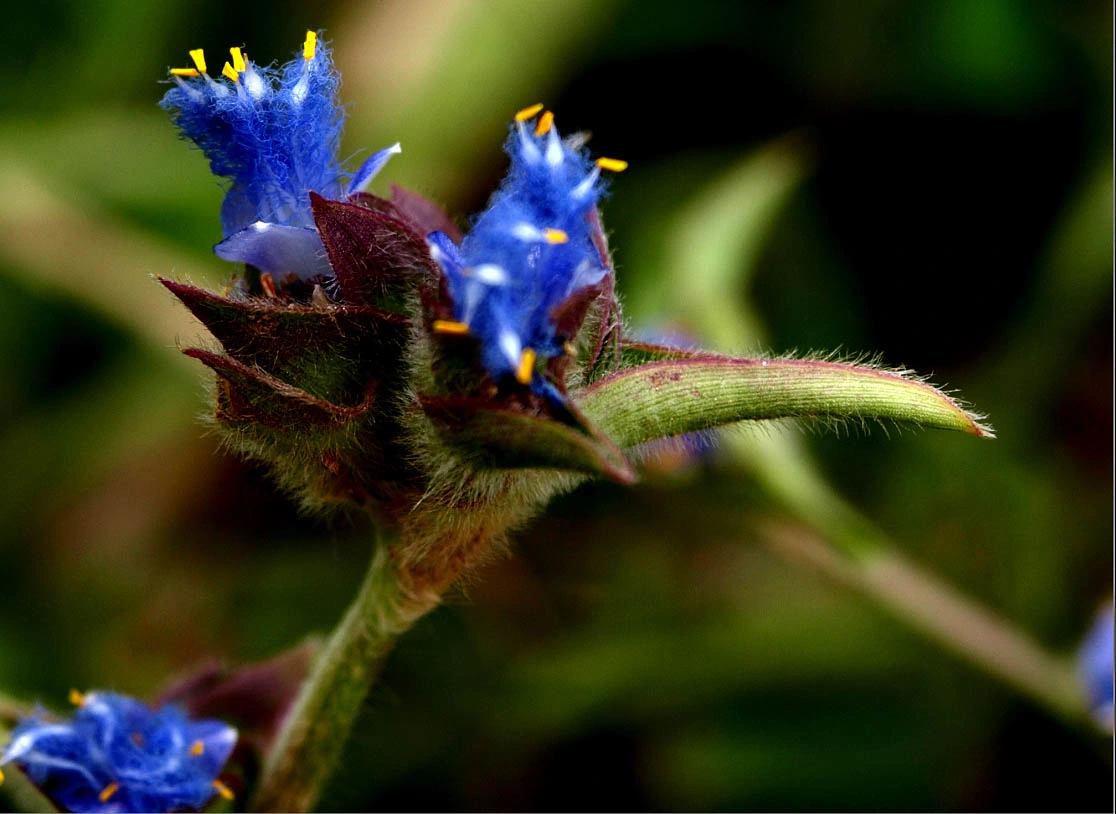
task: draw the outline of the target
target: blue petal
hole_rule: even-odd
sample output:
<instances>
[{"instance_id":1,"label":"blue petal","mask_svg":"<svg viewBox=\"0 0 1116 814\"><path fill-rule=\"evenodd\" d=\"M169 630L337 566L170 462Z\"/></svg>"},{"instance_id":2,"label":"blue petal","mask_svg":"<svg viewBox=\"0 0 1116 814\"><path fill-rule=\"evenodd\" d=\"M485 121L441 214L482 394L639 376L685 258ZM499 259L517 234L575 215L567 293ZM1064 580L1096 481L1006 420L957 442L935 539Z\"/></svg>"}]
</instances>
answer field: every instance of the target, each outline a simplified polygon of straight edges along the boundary
<instances>
[{"instance_id":1,"label":"blue petal","mask_svg":"<svg viewBox=\"0 0 1116 814\"><path fill-rule=\"evenodd\" d=\"M555 307L580 290L597 284L608 273L592 240L596 222L590 218L603 189L599 170L585 152L562 141L554 128L538 136L519 121L512 128L506 147L512 162L507 177L458 249L438 232L427 236L433 257L445 273L457 320L469 325L470 332L481 340L481 360L491 376L498 379L517 374L523 351L532 350L538 358L554 358L564 353L552 317ZM537 375L529 383L535 392L554 400L553 388ZM500 269L502 281L494 282L480 273L482 269Z\"/></svg>"},{"instance_id":2,"label":"blue petal","mask_svg":"<svg viewBox=\"0 0 1116 814\"><path fill-rule=\"evenodd\" d=\"M22 720L13 731L11 744L0 759L0 764L16 762L45 794L64 809L75 812L165 811L200 810L216 795L215 781L236 743L236 731L219 721L191 721L182 710L169 705L155 712L137 700L111 693L88 693L71 721L58 723L45 720L41 713Z\"/></svg>"},{"instance_id":3,"label":"blue petal","mask_svg":"<svg viewBox=\"0 0 1116 814\"><path fill-rule=\"evenodd\" d=\"M1113 725L1114 693L1114 611L1112 603L1107 603L1098 613L1095 621L1082 644L1078 654L1078 668L1090 706L1097 720L1111 729Z\"/></svg>"},{"instance_id":4,"label":"blue petal","mask_svg":"<svg viewBox=\"0 0 1116 814\"><path fill-rule=\"evenodd\" d=\"M317 276L331 276L331 271L325 251L318 232L314 229L258 221L249 227L234 234L214 247L215 255L232 262L243 262L276 277L291 272L304 281Z\"/></svg>"},{"instance_id":5,"label":"blue petal","mask_svg":"<svg viewBox=\"0 0 1116 814\"><path fill-rule=\"evenodd\" d=\"M401 146L398 142L392 146L379 151L364 161L350 180L348 187L348 194L350 195L364 191L379 172L394 155L401 153Z\"/></svg>"},{"instance_id":6,"label":"blue petal","mask_svg":"<svg viewBox=\"0 0 1116 814\"><path fill-rule=\"evenodd\" d=\"M237 742L237 731L223 722L215 720L203 720L189 723L186 727L186 739L190 742L201 741L204 745L203 755L197 757L199 765L215 776L228 760Z\"/></svg>"},{"instance_id":7,"label":"blue petal","mask_svg":"<svg viewBox=\"0 0 1116 814\"><path fill-rule=\"evenodd\" d=\"M340 81L327 44L319 39L310 60L300 54L277 70L248 61L236 80L205 75L189 78L175 77L176 84L160 101L182 133L205 153L214 174L229 180L222 212L222 232L226 238L257 220L293 226L312 227L313 221L307 192L314 191L328 198L341 197L343 174L337 157L344 115L336 97Z\"/></svg>"}]
</instances>

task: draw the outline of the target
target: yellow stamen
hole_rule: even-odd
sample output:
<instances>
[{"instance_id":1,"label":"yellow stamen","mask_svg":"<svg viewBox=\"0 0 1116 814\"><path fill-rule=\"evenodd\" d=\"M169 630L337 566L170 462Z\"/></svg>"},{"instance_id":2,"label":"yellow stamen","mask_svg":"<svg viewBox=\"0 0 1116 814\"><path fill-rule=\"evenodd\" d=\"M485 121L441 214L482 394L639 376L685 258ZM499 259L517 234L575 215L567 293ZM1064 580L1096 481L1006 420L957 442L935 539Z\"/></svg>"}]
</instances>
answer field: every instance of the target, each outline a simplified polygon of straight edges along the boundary
<instances>
[{"instance_id":1,"label":"yellow stamen","mask_svg":"<svg viewBox=\"0 0 1116 814\"><path fill-rule=\"evenodd\" d=\"M237 47L230 47L230 53L232 57L232 65L238 73L243 72L246 68L246 60L241 48Z\"/></svg>"},{"instance_id":2,"label":"yellow stamen","mask_svg":"<svg viewBox=\"0 0 1116 814\"><path fill-rule=\"evenodd\" d=\"M304 44L303 54L304 60L308 61L314 59L316 51L316 32L308 30L306 34L306 38Z\"/></svg>"},{"instance_id":3,"label":"yellow stamen","mask_svg":"<svg viewBox=\"0 0 1116 814\"><path fill-rule=\"evenodd\" d=\"M112 782L101 791L98 796L99 800L103 803L107 802L110 798L116 794L119 789L119 784L116 782Z\"/></svg>"},{"instance_id":4,"label":"yellow stamen","mask_svg":"<svg viewBox=\"0 0 1116 814\"><path fill-rule=\"evenodd\" d=\"M239 75L229 62L225 62L222 71L222 75L234 82L238 81L238 77Z\"/></svg>"},{"instance_id":5,"label":"yellow stamen","mask_svg":"<svg viewBox=\"0 0 1116 814\"><path fill-rule=\"evenodd\" d=\"M84 706L86 699L84 695L76 688L69 691L68 699L71 704L75 706Z\"/></svg>"},{"instance_id":6,"label":"yellow stamen","mask_svg":"<svg viewBox=\"0 0 1116 814\"><path fill-rule=\"evenodd\" d=\"M214 780L212 783L213 788L226 800L233 800L235 796L231 789L219 780Z\"/></svg>"},{"instance_id":7,"label":"yellow stamen","mask_svg":"<svg viewBox=\"0 0 1116 814\"><path fill-rule=\"evenodd\" d=\"M547 134L552 127L554 119L554 112L547 110L540 118L537 124L535 132L535 136L543 136Z\"/></svg>"},{"instance_id":8,"label":"yellow stamen","mask_svg":"<svg viewBox=\"0 0 1116 814\"><path fill-rule=\"evenodd\" d=\"M602 157L597 159L596 164L599 168L615 172L621 172L628 168L628 162L620 159Z\"/></svg>"},{"instance_id":9,"label":"yellow stamen","mask_svg":"<svg viewBox=\"0 0 1116 814\"><path fill-rule=\"evenodd\" d=\"M568 242L568 234L563 230L552 228L544 228L542 231L543 236L546 241L551 244L562 244Z\"/></svg>"},{"instance_id":10,"label":"yellow stamen","mask_svg":"<svg viewBox=\"0 0 1116 814\"><path fill-rule=\"evenodd\" d=\"M4 781L4 774L1 768L0 771L0 785L2 785Z\"/></svg>"},{"instance_id":11,"label":"yellow stamen","mask_svg":"<svg viewBox=\"0 0 1116 814\"><path fill-rule=\"evenodd\" d=\"M204 754L204 744L201 739L194 741L190 748L190 755L196 757Z\"/></svg>"},{"instance_id":12,"label":"yellow stamen","mask_svg":"<svg viewBox=\"0 0 1116 814\"><path fill-rule=\"evenodd\" d=\"M200 72L194 68L172 68L170 72L172 76L189 77L196 77L200 76Z\"/></svg>"},{"instance_id":13,"label":"yellow stamen","mask_svg":"<svg viewBox=\"0 0 1116 814\"><path fill-rule=\"evenodd\" d=\"M446 320L435 320L432 325L432 330L436 333L456 335L467 335L469 332L469 326L461 322Z\"/></svg>"},{"instance_id":14,"label":"yellow stamen","mask_svg":"<svg viewBox=\"0 0 1116 814\"><path fill-rule=\"evenodd\" d=\"M515 375L517 380L522 384L526 385L530 383L533 373L536 357L536 353L532 348L527 348L522 351L520 362Z\"/></svg>"},{"instance_id":15,"label":"yellow stamen","mask_svg":"<svg viewBox=\"0 0 1116 814\"><path fill-rule=\"evenodd\" d=\"M190 51L189 50L189 55L193 61L197 69L201 73L206 73L206 64L203 49L195 49Z\"/></svg>"},{"instance_id":16,"label":"yellow stamen","mask_svg":"<svg viewBox=\"0 0 1116 814\"><path fill-rule=\"evenodd\" d=\"M516 122L524 122L532 118L541 111L544 107L543 103L538 103L522 109L517 112L514 117Z\"/></svg>"}]
</instances>

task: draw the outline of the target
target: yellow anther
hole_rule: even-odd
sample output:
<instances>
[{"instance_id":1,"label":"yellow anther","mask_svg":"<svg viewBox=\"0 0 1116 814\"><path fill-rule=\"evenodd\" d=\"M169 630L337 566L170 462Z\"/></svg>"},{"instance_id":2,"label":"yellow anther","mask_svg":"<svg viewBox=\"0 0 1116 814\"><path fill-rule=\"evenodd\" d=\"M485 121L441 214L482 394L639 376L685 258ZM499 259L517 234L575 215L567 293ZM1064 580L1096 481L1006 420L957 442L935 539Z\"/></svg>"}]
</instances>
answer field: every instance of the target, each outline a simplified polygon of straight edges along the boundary
<instances>
[{"instance_id":1,"label":"yellow anther","mask_svg":"<svg viewBox=\"0 0 1116 814\"><path fill-rule=\"evenodd\" d=\"M308 61L314 59L316 51L316 42L317 36L315 31L307 30L303 51L303 58Z\"/></svg>"},{"instance_id":2,"label":"yellow anther","mask_svg":"<svg viewBox=\"0 0 1116 814\"><path fill-rule=\"evenodd\" d=\"M532 118L545 108L544 107L543 103L538 103L522 109L517 112L514 117L516 122L524 122Z\"/></svg>"},{"instance_id":3,"label":"yellow anther","mask_svg":"<svg viewBox=\"0 0 1116 814\"><path fill-rule=\"evenodd\" d=\"M238 73L243 72L246 68L246 60L241 48L239 47L230 47L230 53L232 57L232 66Z\"/></svg>"},{"instance_id":4,"label":"yellow anther","mask_svg":"<svg viewBox=\"0 0 1116 814\"><path fill-rule=\"evenodd\" d=\"M525 385L529 384L533 374L536 357L535 351L530 348L526 348L522 352L519 364L515 374L517 381Z\"/></svg>"},{"instance_id":5,"label":"yellow anther","mask_svg":"<svg viewBox=\"0 0 1116 814\"><path fill-rule=\"evenodd\" d=\"M544 136L550 131L553 125L554 117L554 113L548 110L540 117L535 130L535 136Z\"/></svg>"},{"instance_id":6,"label":"yellow anther","mask_svg":"<svg viewBox=\"0 0 1116 814\"><path fill-rule=\"evenodd\" d=\"M438 333L456 335L467 335L469 332L469 326L461 322L446 320L435 320L432 325L433 332Z\"/></svg>"},{"instance_id":7,"label":"yellow anther","mask_svg":"<svg viewBox=\"0 0 1116 814\"><path fill-rule=\"evenodd\" d=\"M105 803L119 791L119 784L116 782L112 782L101 791L98 796L100 802Z\"/></svg>"},{"instance_id":8,"label":"yellow anther","mask_svg":"<svg viewBox=\"0 0 1116 814\"><path fill-rule=\"evenodd\" d=\"M195 757L203 755L205 750L203 741L201 739L194 741L190 748L190 755Z\"/></svg>"},{"instance_id":9,"label":"yellow anther","mask_svg":"<svg viewBox=\"0 0 1116 814\"><path fill-rule=\"evenodd\" d=\"M170 72L172 76L187 77L196 77L200 76L200 72L194 68L172 68Z\"/></svg>"},{"instance_id":10,"label":"yellow anther","mask_svg":"<svg viewBox=\"0 0 1116 814\"><path fill-rule=\"evenodd\" d=\"M0 785L2 785L4 781L4 774L1 768L0 771Z\"/></svg>"},{"instance_id":11,"label":"yellow anther","mask_svg":"<svg viewBox=\"0 0 1116 814\"><path fill-rule=\"evenodd\" d=\"M206 64L203 49L195 49L190 51L189 50L189 55L193 61L197 69L201 73L206 73Z\"/></svg>"},{"instance_id":12,"label":"yellow anther","mask_svg":"<svg viewBox=\"0 0 1116 814\"><path fill-rule=\"evenodd\" d=\"M68 699L71 704L75 706L84 706L86 699L84 695L77 689L71 689L68 695Z\"/></svg>"},{"instance_id":13,"label":"yellow anther","mask_svg":"<svg viewBox=\"0 0 1116 814\"><path fill-rule=\"evenodd\" d=\"M212 783L213 788L218 792L218 794L226 800L233 800L235 796L231 789L219 780L214 780Z\"/></svg>"},{"instance_id":14,"label":"yellow anther","mask_svg":"<svg viewBox=\"0 0 1116 814\"><path fill-rule=\"evenodd\" d=\"M552 228L545 228L542 230L542 234L547 243L553 244L562 244L568 242L569 238L567 233L563 230Z\"/></svg>"},{"instance_id":15,"label":"yellow anther","mask_svg":"<svg viewBox=\"0 0 1116 814\"><path fill-rule=\"evenodd\" d=\"M229 62L225 62L222 71L222 75L235 82L238 81L239 74L237 72Z\"/></svg>"},{"instance_id":16,"label":"yellow anther","mask_svg":"<svg viewBox=\"0 0 1116 814\"><path fill-rule=\"evenodd\" d=\"M596 164L599 168L615 172L621 172L628 168L628 162L620 159L602 157L597 159Z\"/></svg>"}]
</instances>

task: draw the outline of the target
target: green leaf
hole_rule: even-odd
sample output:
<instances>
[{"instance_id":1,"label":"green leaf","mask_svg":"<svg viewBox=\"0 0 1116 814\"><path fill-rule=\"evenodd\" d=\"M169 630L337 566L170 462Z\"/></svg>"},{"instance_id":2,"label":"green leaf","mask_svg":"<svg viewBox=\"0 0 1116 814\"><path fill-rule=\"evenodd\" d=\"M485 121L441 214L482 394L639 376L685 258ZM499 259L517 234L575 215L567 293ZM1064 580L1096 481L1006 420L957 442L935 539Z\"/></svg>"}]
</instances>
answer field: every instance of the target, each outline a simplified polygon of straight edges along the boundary
<instances>
[{"instance_id":1,"label":"green leaf","mask_svg":"<svg viewBox=\"0 0 1116 814\"><path fill-rule=\"evenodd\" d=\"M708 352L690 350L625 338L620 343L621 362L620 369L630 368L651 362L675 360L709 356Z\"/></svg>"},{"instance_id":2,"label":"green leaf","mask_svg":"<svg viewBox=\"0 0 1116 814\"><path fill-rule=\"evenodd\" d=\"M183 353L202 362L218 374L217 415L219 419L233 423L257 423L285 432L306 434L310 427L340 428L355 420L366 416L375 401L375 388L371 383L363 401L353 406L338 405L302 390L272 376L258 368L247 365L230 357L195 348L186 348Z\"/></svg>"},{"instance_id":3,"label":"green leaf","mask_svg":"<svg viewBox=\"0 0 1116 814\"><path fill-rule=\"evenodd\" d=\"M411 327L405 317L368 306L332 305L325 307L303 305L280 299L250 298L232 299L193 286L159 277L158 281L173 293L216 337L230 357L319 398L337 404L356 404L365 398L368 381L392 378L402 366L403 348Z\"/></svg>"},{"instance_id":4,"label":"green leaf","mask_svg":"<svg viewBox=\"0 0 1116 814\"><path fill-rule=\"evenodd\" d=\"M744 420L812 417L906 422L990 437L992 431L945 393L902 372L893 372L873 367L818 360L750 360L713 356L650 363L609 376L578 394L575 399L585 415L621 446L628 447L661 437L673 436Z\"/></svg>"},{"instance_id":5,"label":"green leaf","mask_svg":"<svg viewBox=\"0 0 1116 814\"><path fill-rule=\"evenodd\" d=\"M636 477L631 465L613 441L585 422L577 428L545 416L537 416L511 409L493 406L481 400L419 396L423 410L439 429L443 439L480 466L503 468L559 468L605 477L620 483L633 483Z\"/></svg>"}]
</instances>

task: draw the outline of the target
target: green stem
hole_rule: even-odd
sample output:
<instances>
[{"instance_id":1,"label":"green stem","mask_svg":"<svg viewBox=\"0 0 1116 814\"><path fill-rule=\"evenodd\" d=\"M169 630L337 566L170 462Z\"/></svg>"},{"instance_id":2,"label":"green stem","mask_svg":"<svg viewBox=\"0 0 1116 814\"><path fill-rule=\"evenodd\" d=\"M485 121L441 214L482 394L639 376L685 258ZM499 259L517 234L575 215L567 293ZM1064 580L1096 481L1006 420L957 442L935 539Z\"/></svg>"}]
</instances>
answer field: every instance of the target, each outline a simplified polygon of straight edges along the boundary
<instances>
[{"instance_id":1,"label":"green stem","mask_svg":"<svg viewBox=\"0 0 1116 814\"><path fill-rule=\"evenodd\" d=\"M402 591L386 540L377 543L369 570L359 592L315 664L266 759L252 810L304 812L312 809L339 760L347 737L366 697L396 639L439 602L437 594L417 596Z\"/></svg>"},{"instance_id":2,"label":"green stem","mask_svg":"<svg viewBox=\"0 0 1116 814\"><path fill-rule=\"evenodd\" d=\"M829 488L791 437L774 435L763 438L730 437L729 442L762 485L791 515L808 526L794 531L771 529L765 534L775 550L797 561L804 562L865 595L913 630L1009 685L1070 724L1096 731L1096 722L1092 719L1070 663L1047 651L1024 631L907 560L886 535Z\"/></svg>"},{"instance_id":3,"label":"green stem","mask_svg":"<svg viewBox=\"0 0 1116 814\"><path fill-rule=\"evenodd\" d=\"M811 529L783 527L769 527L763 533L772 548L789 559L807 563L828 576L859 591L921 635L999 679L1074 726L1096 732L1096 727L1069 662L1047 652L1039 643L1005 619L977 603L892 550L881 547L870 554L852 558L838 554L838 549Z\"/></svg>"}]
</instances>

